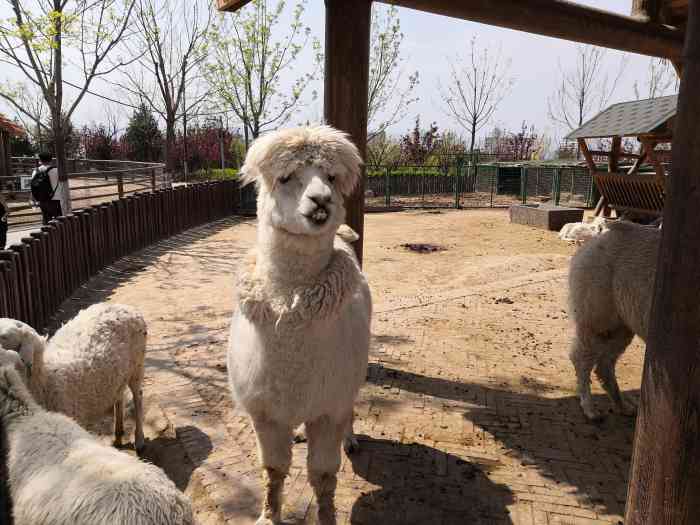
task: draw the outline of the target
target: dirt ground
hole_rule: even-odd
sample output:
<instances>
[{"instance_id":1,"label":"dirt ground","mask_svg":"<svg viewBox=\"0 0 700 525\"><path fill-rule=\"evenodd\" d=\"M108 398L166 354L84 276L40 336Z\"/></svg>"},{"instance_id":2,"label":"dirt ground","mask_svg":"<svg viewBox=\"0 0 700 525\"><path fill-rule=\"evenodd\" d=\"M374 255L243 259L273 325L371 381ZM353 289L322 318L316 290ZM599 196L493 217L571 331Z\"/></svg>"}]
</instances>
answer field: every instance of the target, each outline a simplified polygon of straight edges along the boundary
<instances>
[{"instance_id":1,"label":"dirt ground","mask_svg":"<svg viewBox=\"0 0 700 525\"><path fill-rule=\"evenodd\" d=\"M342 462L337 495L339 524L586 524L622 522L634 420L611 414L597 427L584 421L574 395L575 377L567 356L571 331L566 311L567 264L574 250L550 232L509 224L507 210L436 210L366 215L365 268L374 296L373 340L367 381L356 407L356 429L363 450ZM225 354L236 264L256 238L254 221L232 218L195 229L119 261L64 304L61 319L68 319L82 306L105 300L132 304L142 309L150 326L145 392L148 410L148 458L162 467L191 496L202 524L253 523L260 504L261 490L254 435L245 416L232 407L226 383ZM286 486L285 523L315 523L315 505L305 472L306 444L295 445L293 468ZM636 399L641 378L642 346L636 340L617 366L621 388ZM407 243L435 243L445 250L420 255L401 246ZM594 380L596 403L606 411L610 405Z\"/></svg>"}]
</instances>

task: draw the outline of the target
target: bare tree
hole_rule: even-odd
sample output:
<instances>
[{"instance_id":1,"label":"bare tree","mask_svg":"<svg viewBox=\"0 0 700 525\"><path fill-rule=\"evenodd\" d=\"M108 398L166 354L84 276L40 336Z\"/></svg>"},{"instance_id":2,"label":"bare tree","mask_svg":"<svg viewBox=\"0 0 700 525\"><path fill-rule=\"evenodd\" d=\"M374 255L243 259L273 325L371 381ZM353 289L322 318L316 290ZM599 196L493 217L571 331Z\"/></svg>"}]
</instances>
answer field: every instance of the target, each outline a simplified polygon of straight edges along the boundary
<instances>
[{"instance_id":1,"label":"bare tree","mask_svg":"<svg viewBox=\"0 0 700 525\"><path fill-rule=\"evenodd\" d=\"M311 30L303 25L301 20L307 0L301 0L293 9L292 22L283 37L276 38L284 29L279 28L286 3L280 0L270 9L268 0L253 0L248 6L231 15L222 16L210 32L209 58L204 68L205 75L212 90L224 106L232 111L242 123L246 147L265 130L276 128L288 121L298 106L302 95L316 77L322 58L320 43L311 36ZM293 74L294 66L301 53L311 42L315 65L314 70L298 76L290 88L282 88L283 75Z\"/></svg>"},{"instance_id":2,"label":"bare tree","mask_svg":"<svg viewBox=\"0 0 700 525\"><path fill-rule=\"evenodd\" d=\"M419 82L419 76L417 71L409 75L404 86L403 81L401 46L405 35L401 31L398 10L395 6L382 6L374 4L372 16L368 102L368 143L386 131L389 127L405 117L408 107L418 99L414 95L414 90Z\"/></svg>"},{"instance_id":3,"label":"bare tree","mask_svg":"<svg viewBox=\"0 0 700 525\"><path fill-rule=\"evenodd\" d=\"M556 125L564 128L567 132L578 128L595 112L602 110L609 103L617 88L619 81L625 70L628 62L627 56L623 55L614 75L610 76L608 72L605 49L593 46L583 45L577 45L575 63L571 69L564 70L560 62L561 83L554 94L548 99L548 111L549 117Z\"/></svg>"},{"instance_id":4,"label":"bare tree","mask_svg":"<svg viewBox=\"0 0 700 525\"><path fill-rule=\"evenodd\" d=\"M55 153L60 180L64 181L61 199L64 214L71 211L66 163L65 130L69 121L95 79L109 74L128 63L121 59L111 63L107 59L126 34L135 0L7 0L13 17L0 23L0 63L10 66L24 77L31 88L39 91L46 103L50 119L47 126L31 106L26 105L13 85L0 85L0 96L20 114L30 119L45 130L49 128L55 138ZM64 73L68 71L81 78L75 83L64 80ZM69 99L64 92L65 84L75 88L76 94Z\"/></svg>"},{"instance_id":5,"label":"bare tree","mask_svg":"<svg viewBox=\"0 0 700 525\"><path fill-rule=\"evenodd\" d=\"M504 97L509 93L514 82L513 78L508 76L509 60L503 60L499 51L494 53L485 48L479 51L475 37L471 39L469 55L465 61L458 57L453 61L449 61L450 73L450 82L446 89L440 88L441 95L449 110L449 114L470 136L469 155L473 156L476 134L490 121Z\"/></svg>"},{"instance_id":6,"label":"bare tree","mask_svg":"<svg viewBox=\"0 0 700 525\"><path fill-rule=\"evenodd\" d=\"M138 0L135 19L137 29L135 41L138 48L129 52L140 57L136 64L139 70L126 72L120 85L129 95L135 104L146 103L148 107L164 120L166 128L164 147L164 156L167 170L173 171L175 160L173 154L176 136L176 124L203 103L209 92L201 88L201 67L206 55L206 45L213 14L208 4L199 1L178 2L177 6L152 0Z\"/></svg>"},{"instance_id":7,"label":"bare tree","mask_svg":"<svg viewBox=\"0 0 700 525\"><path fill-rule=\"evenodd\" d=\"M674 93L678 92L679 84L679 78L671 62L665 59L657 58L650 58L648 63L647 76L642 87L638 81L635 81L633 87L637 101L643 98L652 99L667 95L669 92Z\"/></svg>"}]
</instances>

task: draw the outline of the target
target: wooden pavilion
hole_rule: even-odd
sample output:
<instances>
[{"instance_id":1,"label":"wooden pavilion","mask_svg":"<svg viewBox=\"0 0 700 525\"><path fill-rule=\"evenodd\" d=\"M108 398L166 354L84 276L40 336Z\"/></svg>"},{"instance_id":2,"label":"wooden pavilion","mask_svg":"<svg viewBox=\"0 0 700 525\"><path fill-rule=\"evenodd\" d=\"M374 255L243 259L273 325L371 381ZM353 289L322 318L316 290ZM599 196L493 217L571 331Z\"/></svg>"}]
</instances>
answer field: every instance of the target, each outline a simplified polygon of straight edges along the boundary
<instances>
[{"instance_id":1,"label":"wooden pavilion","mask_svg":"<svg viewBox=\"0 0 700 525\"><path fill-rule=\"evenodd\" d=\"M11 176L11 160L10 143L11 137L18 137L24 135L25 131L22 127L4 116L5 115L0 114L0 182L3 186L6 178Z\"/></svg>"},{"instance_id":2,"label":"wooden pavilion","mask_svg":"<svg viewBox=\"0 0 700 525\"><path fill-rule=\"evenodd\" d=\"M629 525L695 524L700 520L700 354L698 347L700 337L700 241L700 148L700 0L631 0L631 16L624 16L562 0L385 0L390 4L432 13L671 60L682 78L674 129L673 171L664 204L664 224L650 325L632 465L630 474L625 523ZM366 147L371 14L372 0L326 0L324 114L326 122L350 134L364 156ZM363 236L364 183L347 202L348 224ZM236 11L251 0L218 0L219 10ZM361 239L356 245L358 257L363 257Z\"/></svg>"},{"instance_id":3,"label":"wooden pavilion","mask_svg":"<svg viewBox=\"0 0 700 525\"><path fill-rule=\"evenodd\" d=\"M600 113L566 136L565 140L576 140L590 170L592 177L601 196L595 211L595 215L603 214L608 217L612 208L618 213L629 212L642 217L650 216L655 217L662 215L667 181L667 171L662 158L662 153L656 150L657 144L671 144L678 100L676 95L614 104ZM639 153L623 152L622 139L635 137L641 145ZM587 141L591 139L609 139L610 150L591 150ZM621 162L622 158L635 160L625 173L621 173ZM646 160L655 168L653 174L639 173ZM607 170L601 170L595 161L596 157L607 157Z\"/></svg>"}]
</instances>

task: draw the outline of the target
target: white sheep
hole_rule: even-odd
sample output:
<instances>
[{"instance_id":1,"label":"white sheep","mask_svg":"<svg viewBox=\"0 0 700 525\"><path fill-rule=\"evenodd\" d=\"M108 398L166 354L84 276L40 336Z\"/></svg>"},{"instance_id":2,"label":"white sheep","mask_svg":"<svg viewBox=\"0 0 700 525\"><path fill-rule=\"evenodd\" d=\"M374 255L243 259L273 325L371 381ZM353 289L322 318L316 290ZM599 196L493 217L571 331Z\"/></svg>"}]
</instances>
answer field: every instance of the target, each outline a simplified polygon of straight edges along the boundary
<instances>
[{"instance_id":1,"label":"white sheep","mask_svg":"<svg viewBox=\"0 0 700 525\"><path fill-rule=\"evenodd\" d=\"M144 448L142 389L147 332L146 324L141 314L132 307L116 304L103 303L94 305L80 312L76 317L60 328L48 342L26 323L10 319L0 319L0 346L18 352L27 366L28 386L36 400L46 409L63 413L75 419L83 426L88 426L103 418L108 411L115 409L115 444L120 447L124 432L124 390L128 386L132 392L135 414L135 447L138 453Z\"/></svg>"},{"instance_id":2,"label":"white sheep","mask_svg":"<svg viewBox=\"0 0 700 525\"><path fill-rule=\"evenodd\" d=\"M607 230L607 220L603 217L595 217L591 222L584 222L568 223L563 226L559 233L559 239L577 244L582 244Z\"/></svg>"},{"instance_id":3,"label":"white sheep","mask_svg":"<svg viewBox=\"0 0 700 525\"><path fill-rule=\"evenodd\" d=\"M35 402L18 373L9 366L0 367L0 416L7 434L9 482L15 525L189 525L195 523L190 503L161 469L101 443L68 416L44 410Z\"/></svg>"},{"instance_id":4,"label":"white sheep","mask_svg":"<svg viewBox=\"0 0 700 525\"><path fill-rule=\"evenodd\" d=\"M632 340L635 334L646 342L661 233L659 228L644 226L625 221L615 221L608 226L609 230L584 245L574 256L571 262L569 280L569 313L575 326L575 335L571 346L570 357L575 369L577 378L577 391L584 414L591 420L600 419L600 414L594 409L590 387L590 374L593 369L617 411L630 415L635 413L635 406L620 393L615 373L616 362Z\"/></svg>"},{"instance_id":5,"label":"white sheep","mask_svg":"<svg viewBox=\"0 0 700 525\"><path fill-rule=\"evenodd\" d=\"M293 429L304 422L308 439L308 463L309 478L319 505L318 518L322 525L335 524L334 497L343 437L351 432L354 402L366 375L370 335L371 299L369 288L350 245L337 232L345 219L344 197L351 193L359 181L362 162L357 150L343 133L326 126L283 130L259 138L249 150L243 170L245 183L256 181L258 189L258 228L257 243L239 277L232 321L228 357L228 372L234 400L250 414L257 435L259 455L264 471L266 495L258 525L280 523L284 480L290 468Z\"/></svg>"}]
</instances>

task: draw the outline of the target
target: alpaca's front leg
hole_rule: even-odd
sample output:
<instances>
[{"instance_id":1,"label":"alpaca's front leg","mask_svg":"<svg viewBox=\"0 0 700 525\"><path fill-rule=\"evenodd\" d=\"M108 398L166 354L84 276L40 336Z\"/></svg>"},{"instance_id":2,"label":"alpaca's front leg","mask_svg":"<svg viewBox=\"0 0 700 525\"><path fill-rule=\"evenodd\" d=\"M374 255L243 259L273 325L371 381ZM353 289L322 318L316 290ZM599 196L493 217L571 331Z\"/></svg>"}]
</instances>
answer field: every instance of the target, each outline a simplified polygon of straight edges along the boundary
<instances>
[{"instance_id":1,"label":"alpaca's front leg","mask_svg":"<svg viewBox=\"0 0 700 525\"><path fill-rule=\"evenodd\" d=\"M340 465L341 444L345 435L347 428L352 425L349 418L339 422L334 421L326 415L314 421L306 423L306 431L308 438L308 470L310 482L314 490L318 505L318 520L320 525L335 525L336 521L334 500L337 481L337 475Z\"/></svg>"},{"instance_id":2,"label":"alpaca's front leg","mask_svg":"<svg viewBox=\"0 0 700 525\"><path fill-rule=\"evenodd\" d=\"M284 481L291 465L292 427L288 425L253 417L253 422L258 442L258 450L260 461L264 470L263 475L265 486L265 498L261 514L255 525L275 525L281 523L281 513L283 498L283 491Z\"/></svg>"}]
</instances>

